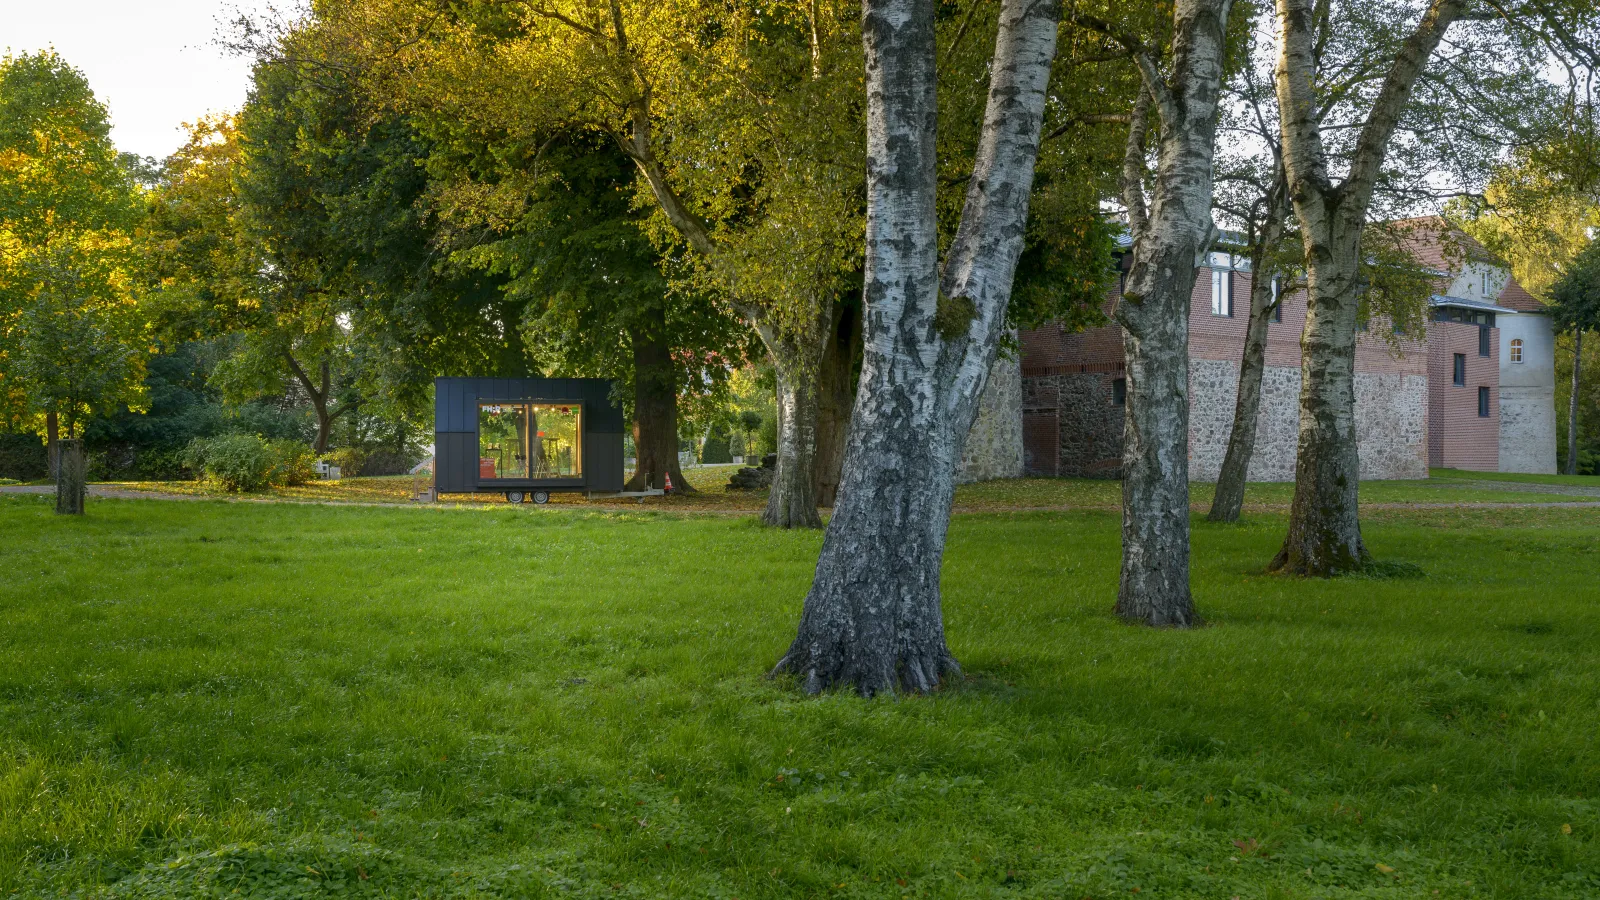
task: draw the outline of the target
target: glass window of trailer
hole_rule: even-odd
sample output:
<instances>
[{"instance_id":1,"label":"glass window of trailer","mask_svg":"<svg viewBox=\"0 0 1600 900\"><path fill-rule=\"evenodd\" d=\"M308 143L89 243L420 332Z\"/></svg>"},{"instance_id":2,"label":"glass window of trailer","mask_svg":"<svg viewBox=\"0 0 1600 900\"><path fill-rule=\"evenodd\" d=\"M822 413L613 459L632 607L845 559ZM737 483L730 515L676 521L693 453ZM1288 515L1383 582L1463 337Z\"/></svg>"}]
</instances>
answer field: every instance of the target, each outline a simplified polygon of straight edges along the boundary
<instances>
[{"instance_id":1,"label":"glass window of trailer","mask_svg":"<svg viewBox=\"0 0 1600 900\"><path fill-rule=\"evenodd\" d=\"M479 478L531 480L582 477L582 406L576 403L486 402L479 403Z\"/></svg>"}]
</instances>

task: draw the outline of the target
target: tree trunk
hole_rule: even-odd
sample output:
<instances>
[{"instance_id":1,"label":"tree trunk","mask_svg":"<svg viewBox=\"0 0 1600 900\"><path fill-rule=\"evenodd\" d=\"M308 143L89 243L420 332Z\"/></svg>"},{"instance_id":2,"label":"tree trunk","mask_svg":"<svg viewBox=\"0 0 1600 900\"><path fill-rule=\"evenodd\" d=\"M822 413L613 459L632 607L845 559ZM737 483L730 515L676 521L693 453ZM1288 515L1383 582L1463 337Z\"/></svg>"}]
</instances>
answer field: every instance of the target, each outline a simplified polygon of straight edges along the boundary
<instances>
[{"instance_id":1,"label":"tree trunk","mask_svg":"<svg viewBox=\"0 0 1600 900\"><path fill-rule=\"evenodd\" d=\"M83 442L77 439L58 440L59 456L56 483L56 510L57 514L84 515L87 482L86 463Z\"/></svg>"},{"instance_id":2,"label":"tree trunk","mask_svg":"<svg viewBox=\"0 0 1600 900\"><path fill-rule=\"evenodd\" d=\"M840 490L794 642L773 671L797 674L808 692L849 683L865 696L898 689L927 692L961 670L945 644L940 595L940 570L954 486L955 468L994 357L1022 239L1056 34L1055 4L1003 0L984 124L965 205L941 282L938 261L934 5L932 0L866 0L863 17L868 106L868 207L864 297L865 336L860 389L849 433Z\"/></svg>"},{"instance_id":3,"label":"tree trunk","mask_svg":"<svg viewBox=\"0 0 1600 900\"><path fill-rule=\"evenodd\" d=\"M1359 236L1346 236L1335 232L1332 240L1311 243L1306 324L1302 337L1302 380L1295 491L1291 507L1289 531L1281 550L1270 566L1270 571L1326 577L1363 568L1370 559L1361 536L1358 508L1359 462L1354 413L1354 358L1357 335Z\"/></svg>"},{"instance_id":4,"label":"tree trunk","mask_svg":"<svg viewBox=\"0 0 1600 900\"><path fill-rule=\"evenodd\" d=\"M818 379L805 361L787 353L782 359L774 352L777 381L777 408L778 414L777 463L762 521L766 525L784 528L821 528L815 485L818 418Z\"/></svg>"},{"instance_id":5,"label":"tree trunk","mask_svg":"<svg viewBox=\"0 0 1600 900\"><path fill-rule=\"evenodd\" d=\"M815 458L815 494L818 507L830 508L835 505L842 468L846 441L856 390L855 364L862 350L859 304L836 303L833 316L834 322L820 368L818 382L818 409Z\"/></svg>"},{"instance_id":6,"label":"tree trunk","mask_svg":"<svg viewBox=\"0 0 1600 900\"><path fill-rule=\"evenodd\" d=\"M1252 281L1249 318L1240 369L1234 420L1208 519L1215 522L1236 522L1240 514L1256 437L1264 365L1265 345L1272 316L1282 299L1274 296L1274 274L1267 260L1281 239L1288 200L1281 170L1266 199L1266 220L1260 224L1251 248Z\"/></svg>"},{"instance_id":7,"label":"tree trunk","mask_svg":"<svg viewBox=\"0 0 1600 900\"><path fill-rule=\"evenodd\" d=\"M1578 471L1578 420L1581 360L1581 345L1582 333L1581 329L1574 329L1574 347L1571 395L1569 402L1569 422L1567 450L1566 475L1576 475Z\"/></svg>"},{"instance_id":8,"label":"tree trunk","mask_svg":"<svg viewBox=\"0 0 1600 900\"><path fill-rule=\"evenodd\" d=\"M1123 620L1156 626L1188 626L1199 623L1189 586L1188 401L1188 326L1192 292L1201 259L1214 240L1211 213L1215 143L1230 0L1179 0L1174 9L1175 32L1170 83L1163 81L1155 63L1139 51L1145 86L1135 107L1124 162L1123 189L1133 235L1132 264L1114 316L1123 329L1126 381L1123 489L1122 563L1116 612ZM1147 210L1144 188L1144 141L1147 117L1153 110L1159 127L1159 152L1154 184Z\"/></svg>"},{"instance_id":9,"label":"tree trunk","mask_svg":"<svg viewBox=\"0 0 1600 900\"><path fill-rule=\"evenodd\" d=\"M634 437L637 459L636 470L624 489L634 491L663 487L669 475L675 491L690 492L694 490L683 476L678 458L677 379L669 342L663 339L665 324L663 315L660 322L652 322L648 329L632 329L630 333L634 362Z\"/></svg>"},{"instance_id":10,"label":"tree trunk","mask_svg":"<svg viewBox=\"0 0 1600 900\"><path fill-rule=\"evenodd\" d=\"M59 473L60 449L59 419L58 414L54 411L47 411L46 416L47 472L47 478L52 481L57 480Z\"/></svg>"},{"instance_id":11,"label":"tree trunk","mask_svg":"<svg viewBox=\"0 0 1600 900\"><path fill-rule=\"evenodd\" d=\"M1315 87L1321 50L1317 39L1318 5L1312 0L1276 0L1280 35L1279 59L1275 78L1285 167L1305 252L1308 296L1307 320L1302 337L1302 387L1295 491L1285 543L1270 567L1272 571L1325 577L1364 568L1370 559L1360 534L1358 506L1359 464L1354 411L1354 375L1362 231L1390 141L1431 54L1463 10L1463 0L1432 0L1390 65L1364 123L1349 150L1347 173L1342 183L1333 181L1320 118L1323 106Z\"/></svg>"},{"instance_id":12,"label":"tree trunk","mask_svg":"<svg viewBox=\"0 0 1600 900\"><path fill-rule=\"evenodd\" d=\"M316 394L312 394L312 400L317 422L317 430L313 444L313 448L317 454L325 454L327 450L333 420L328 412L325 401Z\"/></svg>"}]
</instances>

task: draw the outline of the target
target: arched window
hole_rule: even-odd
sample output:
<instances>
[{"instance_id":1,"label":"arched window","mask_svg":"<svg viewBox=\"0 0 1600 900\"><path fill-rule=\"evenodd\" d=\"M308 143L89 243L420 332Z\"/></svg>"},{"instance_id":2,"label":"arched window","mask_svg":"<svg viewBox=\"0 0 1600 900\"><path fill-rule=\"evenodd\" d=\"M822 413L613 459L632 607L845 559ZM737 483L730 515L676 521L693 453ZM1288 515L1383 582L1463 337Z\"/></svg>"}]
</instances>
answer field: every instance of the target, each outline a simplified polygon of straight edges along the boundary
<instances>
[{"instance_id":1,"label":"arched window","mask_svg":"<svg viewBox=\"0 0 1600 900\"><path fill-rule=\"evenodd\" d=\"M1510 361L1513 363L1523 363L1523 343L1522 339L1513 339L1510 343Z\"/></svg>"}]
</instances>

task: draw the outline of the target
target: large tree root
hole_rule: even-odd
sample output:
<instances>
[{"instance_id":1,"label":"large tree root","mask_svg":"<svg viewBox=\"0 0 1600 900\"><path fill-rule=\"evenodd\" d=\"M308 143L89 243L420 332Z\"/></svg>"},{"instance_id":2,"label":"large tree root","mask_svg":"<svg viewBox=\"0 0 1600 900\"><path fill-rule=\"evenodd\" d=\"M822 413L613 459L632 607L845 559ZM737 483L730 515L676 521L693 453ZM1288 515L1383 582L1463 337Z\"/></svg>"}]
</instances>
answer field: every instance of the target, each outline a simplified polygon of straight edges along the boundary
<instances>
[{"instance_id":1,"label":"large tree root","mask_svg":"<svg viewBox=\"0 0 1600 900\"><path fill-rule=\"evenodd\" d=\"M948 681L960 680L962 674L959 664L946 648L941 648L901 654L892 659L872 654L866 659L850 659L845 649L836 645L829 651L817 654L798 640L768 674L769 679L790 673L800 679L802 689L809 695L816 695L831 688L851 686L863 697L894 693L925 694L935 691Z\"/></svg>"}]
</instances>

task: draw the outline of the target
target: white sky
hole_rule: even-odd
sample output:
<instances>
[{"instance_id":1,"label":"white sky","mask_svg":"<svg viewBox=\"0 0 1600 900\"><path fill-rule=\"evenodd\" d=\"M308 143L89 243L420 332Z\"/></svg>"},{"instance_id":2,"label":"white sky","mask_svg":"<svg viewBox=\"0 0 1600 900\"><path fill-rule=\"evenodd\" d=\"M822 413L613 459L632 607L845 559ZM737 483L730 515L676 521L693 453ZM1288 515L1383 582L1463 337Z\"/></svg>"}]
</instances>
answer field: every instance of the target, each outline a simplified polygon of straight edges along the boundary
<instances>
[{"instance_id":1,"label":"white sky","mask_svg":"<svg viewBox=\"0 0 1600 900\"><path fill-rule=\"evenodd\" d=\"M241 10L253 13L267 8L266 0L0 0L0 52L33 52L53 46L65 60L85 73L97 97L109 108L117 149L162 159L182 144L181 125L210 112L234 111L243 103L248 89L249 61L230 55L215 43L224 23Z\"/></svg>"}]
</instances>

